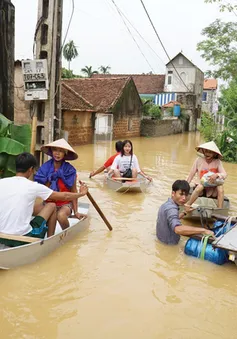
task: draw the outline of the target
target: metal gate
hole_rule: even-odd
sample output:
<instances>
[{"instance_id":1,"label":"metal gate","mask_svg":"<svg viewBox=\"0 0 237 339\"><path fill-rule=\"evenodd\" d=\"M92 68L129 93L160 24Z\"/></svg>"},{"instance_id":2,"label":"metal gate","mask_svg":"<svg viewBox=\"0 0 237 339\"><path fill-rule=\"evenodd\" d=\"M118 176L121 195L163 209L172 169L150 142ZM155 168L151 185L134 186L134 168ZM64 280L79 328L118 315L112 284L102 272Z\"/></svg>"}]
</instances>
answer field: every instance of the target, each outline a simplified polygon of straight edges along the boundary
<instances>
[{"instance_id":1,"label":"metal gate","mask_svg":"<svg viewBox=\"0 0 237 339\"><path fill-rule=\"evenodd\" d=\"M94 143L101 141L112 141L113 131L113 115L111 114L103 114L97 113L96 115L95 124Z\"/></svg>"}]
</instances>

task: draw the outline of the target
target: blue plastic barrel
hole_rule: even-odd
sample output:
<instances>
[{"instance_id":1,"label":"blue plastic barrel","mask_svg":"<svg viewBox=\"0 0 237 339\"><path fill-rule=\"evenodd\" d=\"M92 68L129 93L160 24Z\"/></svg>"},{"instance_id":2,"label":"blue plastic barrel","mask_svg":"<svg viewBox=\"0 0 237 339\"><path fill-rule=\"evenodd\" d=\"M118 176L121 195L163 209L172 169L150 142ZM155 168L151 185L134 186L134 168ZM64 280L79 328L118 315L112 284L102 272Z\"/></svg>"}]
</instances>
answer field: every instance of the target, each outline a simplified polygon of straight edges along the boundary
<instances>
[{"instance_id":1,"label":"blue plastic barrel","mask_svg":"<svg viewBox=\"0 0 237 339\"><path fill-rule=\"evenodd\" d=\"M180 115L181 110L180 106L181 105L175 104L173 110L174 115L175 117L179 117Z\"/></svg>"}]
</instances>

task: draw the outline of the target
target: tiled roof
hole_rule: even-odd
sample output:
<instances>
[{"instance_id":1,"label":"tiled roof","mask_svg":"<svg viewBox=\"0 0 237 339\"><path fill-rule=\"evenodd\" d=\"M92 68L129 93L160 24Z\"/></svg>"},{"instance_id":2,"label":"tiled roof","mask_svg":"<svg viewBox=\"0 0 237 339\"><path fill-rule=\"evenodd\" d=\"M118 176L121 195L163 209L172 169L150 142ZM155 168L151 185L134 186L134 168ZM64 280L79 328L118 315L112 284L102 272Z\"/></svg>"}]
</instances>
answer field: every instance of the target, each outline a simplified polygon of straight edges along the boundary
<instances>
[{"instance_id":1,"label":"tiled roof","mask_svg":"<svg viewBox=\"0 0 237 339\"><path fill-rule=\"evenodd\" d=\"M181 103L177 101L173 101L173 100L169 102L168 103L163 105L162 107L165 108L173 108L175 104L176 105L181 105Z\"/></svg>"},{"instance_id":2,"label":"tiled roof","mask_svg":"<svg viewBox=\"0 0 237 339\"><path fill-rule=\"evenodd\" d=\"M164 92L165 76L164 74L95 74L94 73L93 78L119 78L123 77L130 76L132 77L137 88L139 94L156 94Z\"/></svg>"},{"instance_id":3,"label":"tiled roof","mask_svg":"<svg viewBox=\"0 0 237 339\"><path fill-rule=\"evenodd\" d=\"M67 110L75 110L92 111L94 110L93 105L88 102L80 95L71 88L68 84L63 81L62 82L62 105L62 109Z\"/></svg>"},{"instance_id":4,"label":"tiled roof","mask_svg":"<svg viewBox=\"0 0 237 339\"><path fill-rule=\"evenodd\" d=\"M121 78L84 78L66 79L62 81L63 86L65 89L65 86L75 93L80 96L83 101L90 105L97 111L99 110L104 112L107 111L114 106L121 94L124 88L131 79L130 77L125 77ZM76 102L78 103L73 103L73 105L83 109L80 102ZM66 101L68 102L74 100L71 98ZM64 94L64 100L66 99Z\"/></svg>"},{"instance_id":5,"label":"tiled roof","mask_svg":"<svg viewBox=\"0 0 237 339\"><path fill-rule=\"evenodd\" d=\"M205 90L212 89L217 89L217 80L215 79L204 79L203 89Z\"/></svg>"}]
</instances>

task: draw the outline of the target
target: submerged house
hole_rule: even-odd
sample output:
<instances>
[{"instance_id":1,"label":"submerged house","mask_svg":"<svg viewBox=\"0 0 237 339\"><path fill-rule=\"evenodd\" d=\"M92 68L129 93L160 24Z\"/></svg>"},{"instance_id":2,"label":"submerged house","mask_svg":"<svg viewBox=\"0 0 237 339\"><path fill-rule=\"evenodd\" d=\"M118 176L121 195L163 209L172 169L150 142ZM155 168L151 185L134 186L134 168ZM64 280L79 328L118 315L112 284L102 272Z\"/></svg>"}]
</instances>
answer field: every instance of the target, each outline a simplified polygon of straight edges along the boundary
<instances>
[{"instance_id":1,"label":"submerged house","mask_svg":"<svg viewBox=\"0 0 237 339\"><path fill-rule=\"evenodd\" d=\"M218 84L216 79L205 79L203 85L202 105L202 111L212 113L210 114L214 114L217 112L218 108L217 92Z\"/></svg>"},{"instance_id":2,"label":"submerged house","mask_svg":"<svg viewBox=\"0 0 237 339\"><path fill-rule=\"evenodd\" d=\"M62 108L63 130L68 133L68 141L73 145L92 143L101 140L109 140L123 138L128 138L140 136L140 124L142 112L142 103L132 77L122 77L120 78L86 78L66 79L62 81Z\"/></svg>"},{"instance_id":3,"label":"submerged house","mask_svg":"<svg viewBox=\"0 0 237 339\"><path fill-rule=\"evenodd\" d=\"M197 123L197 119L201 117L202 97L203 89L204 73L191 61L181 52L166 64L166 74L164 92L169 93L175 93L175 98L171 100L176 100L180 102L185 108L186 113L190 116L189 124L189 131L196 130Z\"/></svg>"}]
</instances>

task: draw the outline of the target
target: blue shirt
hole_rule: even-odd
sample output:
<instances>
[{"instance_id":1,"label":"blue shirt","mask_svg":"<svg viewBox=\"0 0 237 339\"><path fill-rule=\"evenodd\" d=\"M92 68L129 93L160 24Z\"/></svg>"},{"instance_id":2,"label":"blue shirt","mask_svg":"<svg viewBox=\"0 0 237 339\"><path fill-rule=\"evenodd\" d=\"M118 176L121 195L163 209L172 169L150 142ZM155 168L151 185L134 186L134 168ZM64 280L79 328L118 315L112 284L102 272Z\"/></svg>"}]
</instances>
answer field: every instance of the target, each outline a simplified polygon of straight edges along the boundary
<instances>
[{"instance_id":1,"label":"blue shirt","mask_svg":"<svg viewBox=\"0 0 237 339\"><path fill-rule=\"evenodd\" d=\"M179 240L180 240L180 236L174 232L176 226L182 225L182 224L179 217L179 206L173 201L174 200L170 198L159 208L156 227L156 234L158 239L162 242L166 244L178 244Z\"/></svg>"}]
</instances>

